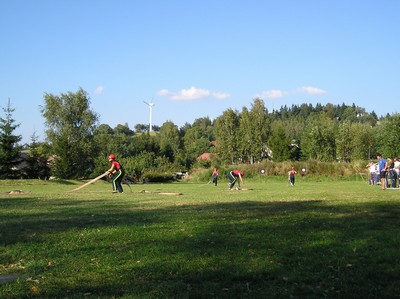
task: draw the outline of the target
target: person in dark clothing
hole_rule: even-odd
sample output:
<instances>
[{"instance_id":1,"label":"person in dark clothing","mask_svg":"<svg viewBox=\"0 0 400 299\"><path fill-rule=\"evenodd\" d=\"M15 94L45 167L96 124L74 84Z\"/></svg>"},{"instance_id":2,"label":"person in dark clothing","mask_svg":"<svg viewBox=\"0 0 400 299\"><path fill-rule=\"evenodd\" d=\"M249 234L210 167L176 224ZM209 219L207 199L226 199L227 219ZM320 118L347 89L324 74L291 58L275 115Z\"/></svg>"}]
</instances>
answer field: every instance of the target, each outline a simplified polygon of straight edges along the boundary
<instances>
[{"instance_id":1,"label":"person in dark clothing","mask_svg":"<svg viewBox=\"0 0 400 299\"><path fill-rule=\"evenodd\" d=\"M110 176L112 181L112 185L113 193L123 193L122 182L122 178L123 180L124 173L123 169L121 165L117 160L116 162L116 158L115 154L110 154L108 158L108 159L111 163L111 166L109 170L108 168L108 172Z\"/></svg>"},{"instance_id":2,"label":"person in dark clothing","mask_svg":"<svg viewBox=\"0 0 400 299\"><path fill-rule=\"evenodd\" d=\"M217 168L215 168L213 169L212 178L212 182L213 182L215 186L217 186L218 176L219 174Z\"/></svg>"},{"instance_id":3,"label":"person in dark clothing","mask_svg":"<svg viewBox=\"0 0 400 299\"><path fill-rule=\"evenodd\" d=\"M244 176L244 172L243 170L241 171L237 170L233 170L229 172L228 172L227 176L230 182L229 185L229 189L230 191L238 180L238 186L239 187L235 189L239 190L240 188L240 183L244 184L243 183L243 181L242 177ZM239 182L238 179L238 177L239 178Z\"/></svg>"},{"instance_id":4,"label":"person in dark clothing","mask_svg":"<svg viewBox=\"0 0 400 299\"><path fill-rule=\"evenodd\" d=\"M380 174L381 185L381 189L384 190L386 189L386 177L388 166L386 159L384 159L380 153L377 154L378 164L378 171Z\"/></svg>"},{"instance_id":5,"label":"person in dark clothing","mask_svg":"<svg viewBox=\"0 0 400 299\"><path fill-rule=\"evenodd\" d=\"M392 159L388 158L388 165L387 180L388 182L390 178L390 187L392 188L396 188L397 186L397 174L395 170L395 167L394 162Z\"/></svg>"},{"instance_id":6,"label":"person in dark clothing","mask_svg":"<svg viewBox=\"0 0 400 299\"><path fill-rule=\"evenodd\" d=\"M293 166L289 172L288 171L289 179L289 180L291 184L291 186L294 186L295 182L295 174L297 174L297 173L294 167Z\"/></svg>"}]
</instances>

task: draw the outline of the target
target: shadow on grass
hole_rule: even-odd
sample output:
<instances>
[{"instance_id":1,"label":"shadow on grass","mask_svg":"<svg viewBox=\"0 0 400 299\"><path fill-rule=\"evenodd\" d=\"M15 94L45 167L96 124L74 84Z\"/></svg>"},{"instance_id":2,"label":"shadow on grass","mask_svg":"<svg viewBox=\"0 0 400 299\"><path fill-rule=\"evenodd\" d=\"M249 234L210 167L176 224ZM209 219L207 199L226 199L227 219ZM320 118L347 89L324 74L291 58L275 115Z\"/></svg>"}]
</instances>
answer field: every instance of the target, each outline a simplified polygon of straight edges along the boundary
<instances>
[{"instance_id":1,"label":"shadow on grass","mask_svg":"<svg viewBox=\"0 0 400 299\"><path fill-rule=\"evenodd\" d=\"M400 265L398 251L400 240L398 229L400 225L398 203L371 203L354 206L330 205L321 201L261 202L252 201L146 209L141 209L129 204L118 205L96 201L63 200L62 204L56 204L46 210L31 212L22 210L20 215L11 214L3 216L0 223L1 245L6 247L26 244L32 252L23 252L24 259L35 259L42 262L31 262L27 269L34 276L48 278L41 283L42 297L85 297L184 298L332 298L396 298L400 285ZM60 233L64 236L63 240L51 237ZM32 204L34 199L24 199L26 205ZM48 260L56 260L55 266L49 266ZM3 260L11 256L3 256Z\"/></svg>"}]
</instances>

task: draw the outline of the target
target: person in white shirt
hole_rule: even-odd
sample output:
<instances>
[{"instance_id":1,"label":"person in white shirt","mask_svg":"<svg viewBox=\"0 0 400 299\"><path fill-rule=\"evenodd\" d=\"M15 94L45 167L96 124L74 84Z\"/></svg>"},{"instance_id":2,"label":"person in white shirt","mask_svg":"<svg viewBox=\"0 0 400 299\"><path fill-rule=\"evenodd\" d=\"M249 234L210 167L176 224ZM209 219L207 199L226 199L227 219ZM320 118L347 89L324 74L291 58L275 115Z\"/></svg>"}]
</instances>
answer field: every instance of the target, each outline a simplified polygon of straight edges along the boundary
<instances>
[{"instance_id":1,"label":"person in white shirt","mask_svg":"<svg viewBox=\"0 0 400 299\"><path fill-rule=\"evenodd\" d=\"M372 159L368 165L367 165L369 169L369 173L370 175L369 180L369 184L371 185L375 185L376 177L376 165Z\"/></svg>"}]
</instances>

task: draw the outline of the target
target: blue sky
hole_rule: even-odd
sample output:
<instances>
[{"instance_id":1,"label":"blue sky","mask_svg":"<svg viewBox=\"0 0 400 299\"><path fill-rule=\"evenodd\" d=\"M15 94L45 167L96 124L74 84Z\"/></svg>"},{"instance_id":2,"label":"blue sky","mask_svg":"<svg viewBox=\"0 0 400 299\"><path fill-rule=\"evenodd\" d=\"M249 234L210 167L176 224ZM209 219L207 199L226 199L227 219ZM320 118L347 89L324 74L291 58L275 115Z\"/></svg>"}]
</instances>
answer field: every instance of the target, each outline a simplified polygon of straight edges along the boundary
<instances>
[{"instance_id":1,"label":"blue sky","mask_svg":"<svg viewBox=\"0 0 400 299\"><path fill-rule=\"evenodd\" d=\"M40 112L45 92L57 95L82 88L89 93L92 109L100 115L100 122L114 126L127 123L132 130L135 124L149 123L149 109L143 101L154 101L153 123L160 126L166 121L173 121L178 127L202 117L217 118L229 107L240 111L243 106L250 108L254 98L261 97L269 110L278 109L283 105L310 103L356 104L370 112L375 111L379 116L399 112L400 46L400 0L369 1L277 0L213 0L191 1L118 0L114 1L92 0L13 0L0 3L0 57L1 61L0 84L0 107L6 107L9 98L15 111L12 116L20 126L16 131L28 144L34 130L41 140L45 138L44 120Z\"/></svg>"}]
</instances>

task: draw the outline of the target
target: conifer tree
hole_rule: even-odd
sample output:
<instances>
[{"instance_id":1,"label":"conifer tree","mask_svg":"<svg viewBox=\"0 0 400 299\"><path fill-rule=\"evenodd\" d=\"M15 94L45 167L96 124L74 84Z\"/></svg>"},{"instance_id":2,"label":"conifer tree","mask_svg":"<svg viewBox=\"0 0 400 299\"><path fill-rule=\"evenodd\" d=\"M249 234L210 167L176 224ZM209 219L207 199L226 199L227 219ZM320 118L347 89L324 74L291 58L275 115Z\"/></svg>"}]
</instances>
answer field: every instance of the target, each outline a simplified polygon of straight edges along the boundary
<instances>
[{"instance_id":1,"label":"conifer tree","mask_svg":"<svg viewBox=\"0 0 400 299\"><path fill-rule=\"evenodd\" d=\"M14 121L12 114L16 110L12 108L10 98L6 108L2 108L5 114L5 118L0 117L0 179L15 178L19 177L18 172L16 166L21 162L20 155L20 151L21 149L18 143L22 139L21 135L15 135L14 133L15 129L19 127L19 124L15 124L15 119Z\"/></svg>"}]
</instances>

